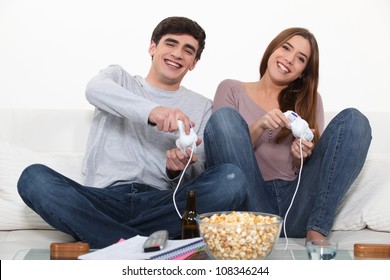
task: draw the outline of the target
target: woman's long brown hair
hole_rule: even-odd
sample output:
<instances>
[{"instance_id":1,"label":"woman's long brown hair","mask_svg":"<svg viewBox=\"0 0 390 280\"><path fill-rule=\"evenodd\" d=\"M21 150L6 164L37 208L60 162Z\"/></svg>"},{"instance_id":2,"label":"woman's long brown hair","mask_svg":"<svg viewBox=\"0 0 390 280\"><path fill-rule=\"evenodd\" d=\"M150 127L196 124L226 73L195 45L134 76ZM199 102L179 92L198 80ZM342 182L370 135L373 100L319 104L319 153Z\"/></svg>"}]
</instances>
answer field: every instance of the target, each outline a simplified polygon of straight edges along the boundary
<instances>
[{"instance_id":1,"label":"woman's long brown hair","mask_svg":"<svg viewBox=\"0 0 390 280\"><path fill-rule=\"evenodd\" d=\"M312 142L315 142L319 137L318 125L316 113L317 105L317 92L319 77L319 51L317 42L313 34L304 28L293 27L285 30L278 34L270 43L265 51L260 64L260 77L262 77L266 71L269 58L274 51L288 41L292 37L297 35L301 36L309 41L311 50L311 54L302 76L291 83L280 92L278 99L279 105L282 112L289 110L293 110L305 120L308 122L310 128L315 129L315 136ZM284 138L291 134L291 131L283 128L276 139L279 140Z\"/></svg>"}]
</instances>

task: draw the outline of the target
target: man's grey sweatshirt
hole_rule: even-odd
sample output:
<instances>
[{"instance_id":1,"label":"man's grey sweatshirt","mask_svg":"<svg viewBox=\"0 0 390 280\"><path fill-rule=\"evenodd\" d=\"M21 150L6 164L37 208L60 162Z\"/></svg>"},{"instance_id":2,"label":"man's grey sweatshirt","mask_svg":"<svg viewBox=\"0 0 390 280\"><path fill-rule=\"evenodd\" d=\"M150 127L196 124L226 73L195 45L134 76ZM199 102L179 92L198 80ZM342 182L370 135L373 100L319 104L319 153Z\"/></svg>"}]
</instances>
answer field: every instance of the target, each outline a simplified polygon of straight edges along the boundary
<instances>
[{"instance_id":1,"label":"man's grey sweatshirt","mask_svg":"<svg viewBox=\"0 0 390 280\"><path fill-rule=\"evenodd\" d=\"M204 96L187 89L182 86L176 91L166 91L152 86L143 78L139 76L133 76L126 72L121 66L112 65L102 71L87 84L86 93L87 100L95 107L95 111L89 136L83 166L83 172L85 176L85 185L94 187L103 188L109 186L134 182L150 185L158 189L167 189L176 187L177 179L170 180L166 173L166 151L175 147L175 142L178 137L176 133L161 132L154 126L148 124L148 118L151 111L157 106L161 106L181 109L195 124L194 131L202 140L206 123L211 114L212 101ZM203 172L205 160L203 143L195 149L199 160L189 167L183 179L183 184Z\"/></svg>"}]
</instances>

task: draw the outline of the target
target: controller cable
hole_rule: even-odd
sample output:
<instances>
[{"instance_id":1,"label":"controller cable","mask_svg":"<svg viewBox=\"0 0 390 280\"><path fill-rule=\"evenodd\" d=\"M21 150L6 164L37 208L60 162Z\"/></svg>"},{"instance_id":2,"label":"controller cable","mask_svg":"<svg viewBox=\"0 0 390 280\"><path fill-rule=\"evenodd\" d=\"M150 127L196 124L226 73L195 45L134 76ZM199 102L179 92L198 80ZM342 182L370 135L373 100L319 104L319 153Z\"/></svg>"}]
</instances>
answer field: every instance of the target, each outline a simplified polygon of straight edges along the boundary
<instances>
[{"instance_id":1,"label":"controller cable","mask_svg":"<svg viewBox=\"0 0 390 280\"><path fill-rule=\"evenodd\" d=\"M288 214L292 206L296 195L300 184L302 170L303 168L303 161L302 144L303 132L302 130L301 136L299 140L300 145L300 156L301 160L299 173L298 176L298 180L296 188L294 193L290 204L286 212L286 214L284 218L283 225L284 235L286 239L286 243L285 248L283 254L284 256L285 251L286 251L289 244L287 235L286 230L286 222Z\"/></svg>"},{"instance_id":2,"label":"controller cable","mask_svg":"<svg viewBox=\"0 0 390 280\"><path fill-rule=\"evenodd\" d=\"M173 200L174 206L179 217L182 219L182 216L179 211L177 206L175 198L176 194L177 191L181 183L181 182L186 170L188 167L191 161L194 151L195 146L196 144L196 140L195 140L192 145L191 149L191 153L188 161L181 174L177 185L174 191L173 196Z\"/></svg>"}]
</instances>

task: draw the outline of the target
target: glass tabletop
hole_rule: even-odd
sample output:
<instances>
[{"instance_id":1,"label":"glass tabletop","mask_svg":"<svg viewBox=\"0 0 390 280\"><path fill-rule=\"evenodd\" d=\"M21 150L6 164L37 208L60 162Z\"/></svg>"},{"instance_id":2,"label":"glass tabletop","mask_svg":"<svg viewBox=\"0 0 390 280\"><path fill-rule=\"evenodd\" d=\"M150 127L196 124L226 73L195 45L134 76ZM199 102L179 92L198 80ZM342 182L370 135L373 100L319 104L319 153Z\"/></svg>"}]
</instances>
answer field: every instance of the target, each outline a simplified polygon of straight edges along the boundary
<instances>
[{"instance_id":1,"label":"glass tabletop","mask_svg":"<svg viewBox=\"0 0 390 280\"><path fill-rule=\"evenodd\" d=\"M270 255L265 259L269 260L308 260L308 255L306 250L273 250ZM26 249L24 250L18 251L16 255L14 256L14 260L51 260L50 253L50 249ZM352 251L346 250L338 250L335 260L351 260L355 259ZM197 259L204 259L202 260L209 259L205 251L200 251L197 256L193 256L188 259L192 260ZM75 258L68 258L71 259L77 259Z\"/></svg>"},{"instance_id":2,"label":"glass tabletop","mask_svg":"<svg viewBox=\"0 0 390 280\"><path fill-rule=\"evenodd\" d=\"M25 249L17 252L13 259L16 260L50 260L50 250L48 249Z\"/></svg>"},{"instance_id":3,"label":"glass tabletop","mask_svg":"<svg viewBox=\"0 0 390 280\"><path fill-rule=\"evenodd\" d=\"M86 253L74 252L66 252L62 253L62 255L58 257L52 257L50 253L50 249L24 249L26 250L21 250L17 252L13 259L16 260L77 260L78 256ZM90 250L91 253L94 250Z\"/></svg>"},{"instance_id":4,"label":"glass tabletop","mask_svg":"<svg viewBox=\"0 0 390 280\"><path fill-rule=\"evenodd\" d=\"M308 254L306 250L273 250L270 254L266 259L269 260L309 260ZM338 250L336 255L335 260L353 260L354 258L353 251L345 250Z\"/></svg>"}]
</instances>

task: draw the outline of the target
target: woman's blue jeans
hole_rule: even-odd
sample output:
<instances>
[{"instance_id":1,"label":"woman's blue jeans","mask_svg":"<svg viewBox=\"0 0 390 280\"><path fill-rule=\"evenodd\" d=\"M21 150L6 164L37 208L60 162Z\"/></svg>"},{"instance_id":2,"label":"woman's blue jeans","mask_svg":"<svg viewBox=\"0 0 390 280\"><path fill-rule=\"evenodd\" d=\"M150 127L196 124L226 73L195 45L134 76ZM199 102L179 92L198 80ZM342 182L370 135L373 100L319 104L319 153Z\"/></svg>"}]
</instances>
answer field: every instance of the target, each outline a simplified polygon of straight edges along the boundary
<instances>
[{"instance_id":1,"label":"woman's blue jeans","mask_svg":"<svg viewBox=\"0 0 390 280\"><path fill-rule=\"evenodd\" d=\"M50 225L59 230L72 235L75 239L89 243L92 248L102 248L117 242L121 238L128 238L137 235L148 235L157 230L167 229L171 238L180 236L181 228L181 221L174 207L173 200L173 190L161 190L145 185L134 183L102 188L85 187L60 174L46 166L35 163L24 170L18 182L18 192L27 205L40 215ZM208 169L193 181L179 187L175 199L180 213L184 213L186 205L186 189L195 188L197 192L197 209L199 213L237 209L241 206L245 198L245 187L247 183L245 176L239 168L230 164L223 164Z\"/></svg>"},{"instance_id":2,"label":"woman's blue jeans","mask_svg":"<svg viewBox=\"0 0 390 280\"><path fill-rule=\"evenodd\" d=\"M306 236L307 230L315 230L327 236L331 230L337 208L345 194L356 178L363 167L372 137L370 125L366 117L357 110L350 108L342 111L329 123L313 151L311 157L307 159L303 167L300 184L292 206L288 213L286 221L286 228L287 236L301 238ZM245 121L237 111L231 108L221 108L212 115L205 129L205 142L207 163L211 166L217 166L228 163L238 166L246 175L248 183L246 190L246 200L242 209L246 210L272 213L285 217L297 185L298 178L293 181L274 180L265 182L255 157L250 138L248 127Z\"/></svg>"}]
</instances>

